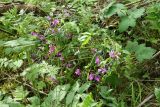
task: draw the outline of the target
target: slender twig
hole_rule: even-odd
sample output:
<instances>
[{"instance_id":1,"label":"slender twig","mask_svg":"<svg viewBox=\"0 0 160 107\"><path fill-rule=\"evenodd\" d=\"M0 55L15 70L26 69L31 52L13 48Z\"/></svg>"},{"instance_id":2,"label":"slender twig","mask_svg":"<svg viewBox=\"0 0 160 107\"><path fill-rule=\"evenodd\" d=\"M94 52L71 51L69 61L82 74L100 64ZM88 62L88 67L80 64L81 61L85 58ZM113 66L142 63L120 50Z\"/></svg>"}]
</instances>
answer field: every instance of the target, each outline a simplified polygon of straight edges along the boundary
<instances>
[{"instance_id":1,"label":"slender twig","mask_svg":"<svg viewBox=\"0 0 160 107\"><path fill-rule=\"evenodd\" d=\"M14 78L13 78L9 75L5 73L5 75L9 77L9 79L11 79L18 83L24 85L22 86L26 86L30 88L35 91L36 91L41 94L45 95L49 95L48 94L42 91L40 91L36 89L30 85L26 83L21 82Z\"/></svg>"},{"instance_id":2,"label":"slender twig","mask_svg":"<svg viewBox=\"0 0 160 107\"><path fill-rule=\"evenodd\" d=\"M145 82L159 82L160 80L138 80L136 81Z\"/></svg>"},{"instance_id":3,"label":"slender twig","mask_svg":"<svg viewBox=\"0 0 160 107\"><path fill-rule=\"evenodd\" d=\"M160 51L159 51L154 55L153 55L152 59L156 58L159 54L160 56Z\"/></svg>"},{"instance_id":4,"label":"slender twig","mask_svg":"<svg viewBox=\"0 0 160 107\"><path fill-rule=\"evenodd\" d=\"M154 94L151 94L151 95L145 98L137 107L141 107L147 102L154 97Z\"/></svg>"}]
</instances>

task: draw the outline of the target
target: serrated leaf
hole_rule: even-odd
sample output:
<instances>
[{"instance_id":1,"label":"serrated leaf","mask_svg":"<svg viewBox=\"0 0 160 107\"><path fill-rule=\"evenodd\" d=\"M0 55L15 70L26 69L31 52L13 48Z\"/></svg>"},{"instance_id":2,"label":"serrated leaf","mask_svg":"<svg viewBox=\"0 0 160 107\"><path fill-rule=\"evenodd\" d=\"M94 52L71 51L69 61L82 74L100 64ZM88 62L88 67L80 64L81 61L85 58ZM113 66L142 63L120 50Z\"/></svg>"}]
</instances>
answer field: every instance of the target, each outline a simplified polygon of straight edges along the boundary
<instances>
[{"instance_id":1,"label":"serrated leaf","mask_svg":"<svg viewBox=\"0 0 160 107\"><path fill-rule=\"evenodd\" d=\"M148 59L152 58L152 57L155 52L155 50L149 47L145 47L145 44L140 44L142 45L139 45L137 49L135 54L138 61L140 61L140 62L146 59Z\"/></svg>"},{"instance_id":2,"label":"serrated leaf","mask_svg":"<svg viewBox=\"0 0 160 107\"><path fill-rule=\"evenodd\" d=\"M134 52L137 60L141 62L142 61L146 59L148 59L152 58L153 54L155 53L155 49L149 48L151 47L146 47L145 44L142 44L138 45L138 42L134 41L136 42L133 42L129 41L126 47L126 49L130 52Z\"/></svg>"},{"instance_id":3,"label":"serrated leaf","mask_svg":"<svg viewBox=\"0 0 160 107\"><path fill-rule=\"evenodd\" d=\"M145 10L144 8L139 8L141 9L135 9L134 11L130 12L130 16L136 19L140 17L144 14Z\"/></svg>"},{"instance_id":4,"label":"serrated leaf","mask_svg":"<svg viewBox=\"0 0 160 107\"><path fill-rule=\"evenodd\" d=\"M14 100L21 100L25 98L28 94L29 93L26 89L25 91L22 86L18 87L16 89L12 94L14 96Z\"/></svg>"},{"instance_id":5,"label":"serrated leaf","mask_svg":"<svg viewBox=\"0 0 160 107\"><path fill-rule=\"evenodd\" d=\"M123 4L117 3L119 4L115 4L111 6L107 9L104 11L104 13L105 17L109 17L108 18L120 11L121 9L125 9L125 6Z\"/></svg>"},{"instance_id":6,"label":"serrated leaf","mask_svg":"<svg viewBox=\"0 0 160 107\"><path fill-rule=\"evenodd\" d=\"M123 16L121 19L120 23L118 27L120 27L117 29L121 32L127 31L126 30L130 27L128 26L133 27L136 25L136 20L134 18L126 16Z\"/></svg>"},{"instance_id":7,"label":"serrated leaf","mask_svg":"<svg viewBox=\"0 0 160 107\"><path fill-rule=\"evenodd\" d=\"M128 50L130 52L135 52L138 47L138 42L137 41L131 42L133 41L128 41L127 43L126 50Z\"/></svg>"}]
</instances>

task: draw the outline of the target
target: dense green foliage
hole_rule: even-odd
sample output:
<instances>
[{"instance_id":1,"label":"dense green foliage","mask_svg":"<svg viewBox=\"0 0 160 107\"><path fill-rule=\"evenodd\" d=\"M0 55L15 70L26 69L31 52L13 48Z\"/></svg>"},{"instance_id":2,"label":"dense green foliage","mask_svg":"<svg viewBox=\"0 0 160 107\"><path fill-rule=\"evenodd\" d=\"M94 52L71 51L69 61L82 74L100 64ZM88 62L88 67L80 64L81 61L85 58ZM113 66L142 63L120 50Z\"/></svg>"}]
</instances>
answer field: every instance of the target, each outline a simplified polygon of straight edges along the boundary
<instances>
[{"instance_id":1,"label":"dense green foliage","mask_svg":"<svg viewBox=\"0 0 160 107\"><path fill-rule=\"evenodd\" d=\"M41 10L48 14L48 16L37 15L34 11L30 12L22 9L19 11L16 7L4 13L0 18L0 78L0 107L136 107L151 93L155 95L155 99L145 102L146 107L157 107L160 103L160 89L158 81L159 77L160 63L159 51L160 43L160 3L153 0L140 1L136 0L74 0L21 0L28 4L36 5ZM12 0L3 0L3 2L12 2Z\"/></svg>"}]
</instances>

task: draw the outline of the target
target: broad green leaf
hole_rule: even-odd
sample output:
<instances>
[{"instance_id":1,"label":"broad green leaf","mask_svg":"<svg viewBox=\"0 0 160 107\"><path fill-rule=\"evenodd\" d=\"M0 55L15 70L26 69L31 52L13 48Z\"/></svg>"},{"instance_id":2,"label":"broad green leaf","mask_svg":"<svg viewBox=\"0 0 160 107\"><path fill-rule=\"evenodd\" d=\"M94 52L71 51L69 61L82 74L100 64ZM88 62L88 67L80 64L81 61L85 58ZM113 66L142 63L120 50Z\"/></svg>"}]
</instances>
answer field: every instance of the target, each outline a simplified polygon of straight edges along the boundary
<instances>
[{"instance_id":1,"label":"broad green leaf","mask_svg":"<svg viewBox=\"0 0 160 107\"><path fill-rule=\"evenodd\" d=\"M89 82L84 83L80 88L79 87L78 93L80 93L80 94L87 90L90 86L92 84Z\"/></svg>"},{"instance_id":2,"label":"broad green leaf","mask_svg":"<svg viewBox=\"0 0 160 107\"><path fill-rule=\"evenodd\" d=\"M9 107L26 107L18 102L13 102L15 103L11 102L13 103L9 103Z\"/></svg>"},{"instance_id":3,"label":"broad green leaf","mask_svg":"<svg viewBox=\"0 0 160 107\"><path fill-rule=\"evenodd\" d=\"M128 26L133 27L136 25L136 20L134 18L126 16L123 16L121 19L120 23L118 27L118 30L121 32L127 31L126 30L130 27Z\"/></svg>"},{"instance_id":4,"label":"broad green leaf","mask_svg":"<svg viewBox=\"0 0 160 107\"><path fill-rule=\"evenodd\" d=\"M17 87L16 90L11 94L14 96L14 100L21 100L25 98L28 94L29 93L26 89L25 91L22 86Z\"/></svg>"},{"instance_id":5,"label":"broad green leaf","mask_svg":"<svg viewBox=\"0 0 160 107\"><path fill-rule=\"evenodd\" d=\"M67 95L66 100L66 105L67 105L71 104L74 98L75 94L78 90L80 85L79 86L78 80L73 86L71 90Z\"/></svg>"},{"instance_id":6,"label":"broad green leaf","mask_svg":"<svg viewBox=\"0 0 160 107\"><path fill-rule=\"evenodd\" d=\"M37 96L33 96L35 97L28 98L31 103L32 106L35 106L40 105L40 100Z\"/></svg>"},{"instance_id":7,"label":"broad green leaf","mask_svg":"<svg viewBox=\"0 0 160 107\"><path fill-rule=\"evenodd\" d=\"M135 52L138 47L138 42L137 41L131 42L133 41L128 41L127 43L126 50L128 50L130 52Z\"/></svg>"},{"instance_id":8,"label":"broad green leaf","mask_svg":"<svg viewBox=\"0 0 160 107\"><path fill-rule=\"evenodd\" d=\"M91 94L87 95L86 97L80 105L80 107L93 107L98 103L94 103L96 102L94 101Z\"/></svg>"},{"instance_id":9,"label":"broad green leaf","mask_svg":"<svg viewBox=\"0 0 160 107\"><path fill-rule=\"evenodd\" d=\"M72 105L72 107L77 107L80 99L81 97L81 95L80 94L76 94L74 97Z\"/></svg>"},{"instance_id":10,"label":"broad green leaf","mask_svg":"<svg viewBox=\"0 0 160 107\"><path fill-rule=\"evenodd\" d=\"M9 105L8 104L4 104L0 102L0 107L9 107Z\"/></svg>"},{"instance_id":11,"label":"broad green leaf","mask_svg":"<svg viewBox=\"0 0 160 107\"><path fill-rule=\"evenodd\" d=\"M53 105L58 106L64 98L66 95L70 87L70 85L68 84L64 84L66 85L60 85L56 86L54 90L49 92L48 96L44 101L41 106L44 107L52 107Z\"/></svg>"},{"instance_id":12,"label":"broad green leaf","mask_svg":"<svg viewBox=\"0 0 160 107\"><path fill-rule=\"evenodd\" d=\"M138 42L134 41L134 42L129 41L127 44L126 49L130 52L134 52L137 59L137 60L141 62L142 61L146 59L151 59L154 53L155 53L155 49L148 47L145 46L145 44L142 44L138 45Z\"/></svg>"},{"instance_id":13,"label":"broad green leaf","mask_svg":"<svg viewBox=\"0 0 160 107\"><path fill-rule=\"evenodd\" d=\"M130 12L130 16L136 19L140 17L144 14L145 10L144 8L139 8L141 9L135 9L134 11Z\"/></svg>"},{"instance_id":14,"label":"broad green leaf","mask_svg":"<svg viewBox=\"0 0 160 107\"><path fill-rule=\"evenodd\" d=\"M151 47L146 47L145 44L140 44L142 45L139 45L137 49L135 54L138 61L140 61L140 62L146 59L151 59L154 53L155 53L155 49L149 48Z\"/></svg>"},{"instance_id":15,"label":"broad green leaf","mask_svg":"<svg viewBox=\"0 0 160 107\"><path fill-rule=\"evenodd\" d=\"M111 6L107 9L104 11L104 13L105 17L109 17L108 18L115 14L123 9L125 9L125 6L123 4L117 3L119 4L115 4Z\"/></svg>"},{"instance_id":16,"label":"broad green leaf","mask_svg":"<svg viewBox=\"0 0 160 107\"><path fill-rule=\"evenodd\" d=\"M40 75L43 76L46 74L50 76L55 78L57 76L54 76L58 73L59 67L52 65L54 66L50 65L44 61L41 62L43 63L38 64L34 64L29 67L25 69L23 73L21 73L22 76L26 76L28 80L32 81L32 82L36 80Z\"/></svg>"},{"instance_id":17,"label":"broad green leaf","mask_svg":"<svg viewBox=\"0 0 160 107\"><path fill-rule=\"evenodd\" d=\"M101 96L105 99L107 99L107 98L113 90L111 89L109 89L105 86L101 86L100 88L100 92L99 92Z\"/></svg>"}]
</instances>

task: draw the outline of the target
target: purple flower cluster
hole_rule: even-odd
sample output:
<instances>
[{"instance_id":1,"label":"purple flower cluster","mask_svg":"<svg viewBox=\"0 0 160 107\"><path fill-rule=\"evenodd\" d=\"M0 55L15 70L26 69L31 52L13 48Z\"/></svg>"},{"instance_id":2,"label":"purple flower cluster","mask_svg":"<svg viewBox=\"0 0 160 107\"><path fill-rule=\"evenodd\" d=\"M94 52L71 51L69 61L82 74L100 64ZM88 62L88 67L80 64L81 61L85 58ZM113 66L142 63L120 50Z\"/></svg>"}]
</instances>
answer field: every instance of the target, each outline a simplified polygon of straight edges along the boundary
<instances>
[{"instance_id":1,"label":"purple flower cluster","mask_svg":"<svg viewBox=\"0 0 160 107\"><path fill-rule=\"evenodd\" d=\"M54 27L58 25L59 24L59 20L57 19L56 19L51 22L51 26Z\"/></svg>"},{"instance_id":2,"label":"purple flower cluster","mask_svg":"<svg viewBox=\"0 0 160 107\"><path fill-rule=\"evenodd\" d=\"M45 40L45 36L37 33L38 32L31 32L31 35L35 36L41 40Z\"/></svg>"},{"instance_id":3,"label":"purple flower cluster","mask_svg":"<svg viewBox=\"0 0 160 107\"><path fill-rule=\"evenodd\" d=\"M95 80L95 81L99 82L100 80L100 76L92 73L90 73L88 79L91 81Z\"/></svg>"},{"instance_id":4,"label":"purple flower cluster","mask_svg":"<svg viewBox=\"0 0 160 107\"><path fill-rule=\"evenodd\" d=\"M113 50L112 49L109 53L110 58L117 59L118 59L121 54L120 52L116 52Z\"/></svg>"},{"instance_id":5,"label":"purple flower cluster","mask_svg":"<svg viewBox=\"0 0 160 107\"><path fill-rule=\"evenodd\" d=\"M103 74L107 72L106 68L100 68L99 67L98 72Z\"/></svg>"}]
</instances>

